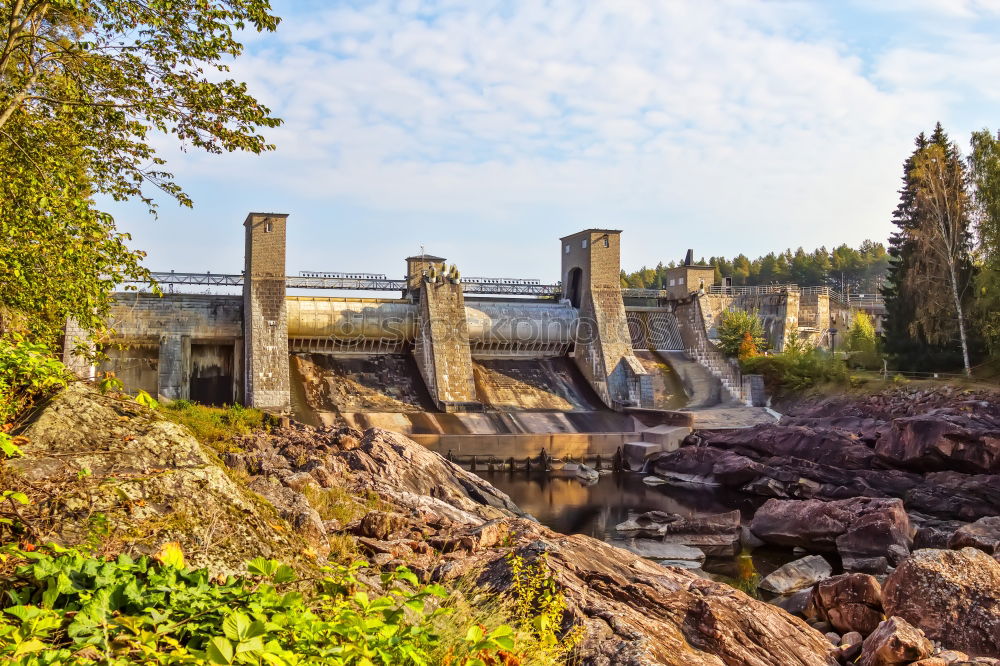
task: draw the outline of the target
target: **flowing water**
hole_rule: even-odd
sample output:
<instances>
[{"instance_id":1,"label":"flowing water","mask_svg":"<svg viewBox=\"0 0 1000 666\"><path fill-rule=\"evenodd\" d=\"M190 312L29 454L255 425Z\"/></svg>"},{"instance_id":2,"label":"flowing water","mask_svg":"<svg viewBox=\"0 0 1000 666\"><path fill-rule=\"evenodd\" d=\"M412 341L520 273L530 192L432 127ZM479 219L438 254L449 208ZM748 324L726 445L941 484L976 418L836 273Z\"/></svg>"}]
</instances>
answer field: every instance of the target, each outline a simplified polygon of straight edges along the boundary
<instances>
[{"instance_id":1,"label":"flowing water","mask_svg":"<svg viewBox=\"0 0 1000 666\"><path fill-rule=\"evenodd\" d=\"M627 473L603 474L596 483L587 484L575 479L555 478L543 473L476 471L479 475L510 496L517 505L551 529L564 534L583 534L620 546L623 538L615 530L616 525L635 515L654 510L694 517L739 510L746 525L754 512L767 499L717 488L664 485L652 487L642 482L642 475ZM708 558L702 569L740 587L745 587L758 576L765 576L781 565L798 558L790 549L765 546L734 558Z\"/></svg>"}]
</instances>

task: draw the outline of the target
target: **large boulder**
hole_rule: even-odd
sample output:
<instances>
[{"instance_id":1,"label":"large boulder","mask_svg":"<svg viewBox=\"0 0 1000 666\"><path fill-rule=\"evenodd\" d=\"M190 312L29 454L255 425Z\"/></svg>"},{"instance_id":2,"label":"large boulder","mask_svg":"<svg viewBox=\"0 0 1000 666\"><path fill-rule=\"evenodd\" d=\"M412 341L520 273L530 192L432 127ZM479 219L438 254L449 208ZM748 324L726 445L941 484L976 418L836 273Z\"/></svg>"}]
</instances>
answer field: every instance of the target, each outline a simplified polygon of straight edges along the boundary
<instances>
[{"instance_id":1,"label":"large boulder","mask_svg":"<svg viewBox=\"0 0 1000 666\"><path fill-rule=\"evenodd\" d=\"M983 517L972 524L965 525L956 530L948 540L948 548L955 549L960 549L964 547L973 547L993 555L1000 555L1000 516Z\"/></svg>"},{"instance_id":2,"label":"large boulder","mask_svg":"<svg viewBox=\"0 0 1000 666\"><path fill-rule=\"evenodd\" d=\"M903 618L924 631L928 637L953 649L964 651L974 656L1000 657L1000 562L975 548L964 548L960 551L923 549L915 552L898 566L883 585L883 604L887 615L895 615Z\"/></svg>"},{"instance_id":3,"label":"large boulder","mask_svg":"<svg viewBox=\"0 0 1000 666\"><path fill-rule=\"evenodd\" d=\"M863 563L883 557L883 566L890 556L890 547L895 546L907 553L910 543L910 531L909 518L900 499L880 498L854 498L836 501L808 500L768 500L755 514L751 523L752 532L767 543L786 546L798 546L811 551L838 551L847 561L845 565Z\"/></svg>"},{"instance_id":4,"label":"large boulder","mask_svg":"<svg viewBox=\"0 0 1000 666\"><path fill-rule=\"evenodd\" d=\"M779 424L791 426L805 426L815 429L828 429L846 432L869 444L873 444L889 426L888 422L875 418L841 413L836 415L826 416L784 416Z\"/></svg>"},{"instance_id":5,"label":"large boulder","mask_svg":"<svg viewBox=\"0 0 1000 666\"><path fill-rule=\"evenodd\" d=\"M568 615L586 630L579 651L580 664L627 666L722 666L726 665L761 666L796 664L802 666L833 666L833 647L822 634L777 607L753 599L727 585L708 580L678 568L665 567L583 535L563 536L527 520L511 520L515 542L523 545L513 551L529 560L545 553L545 562L566 598ZM510 586L509 566L505 558L492 555L478 581L502 591ZM474 557L462 563L475 565Z\"/></svg>"},{"instance_id":6,"label":"large boulder","mask_svg":"<svg viewBox=\"0 0 1000 666\"><path fill-rule=\"evenodd\" d=\"M865 640L862 645L862 655L858 662L862 666L899 666L912 663L931 656L934 647L921 631L899 617L891 617L879 625Z\"/></svg>"},{"instance_id":7,"label":"large boulder","mask_svg":"<svg viewBox=\"0 0 1000 666\"><path fill-rule=\"evenodd\" d=\"M773 425L765 424L748 428L704 433L710 447L734 451L742 455L772 457L785 457L796 458L846 469L870 469L875 454L871 448L855 435L843 430L794 425Z\"/></svg>"},{"instance_id":8,"label":"large boulder","mask_svg":"<svg viewBox=\"0 0 1000 666\"><path fill-rule=\"evenodd\" d=\"M124 551L150 555L166 542L179 541L191 566L204 566L222 574L244 571L246 562L258 556L305 563L313 558L302 559L309 546L295 530L283 527L274 507L225 472L211 451L199 443L187 428L171 422L133 400L100 393L83 383L74 383L54 397L22 433L27 440L21 446L25 456L7 461L7 480L36 499L25 510L39 541L52 541L65 545L92 544L108 554ZM326 548L325 537L306 506L299 506L303 524L313 538L311 555L322 555Z\"/></svg>"},{"instance_id":9,"label":"large boulder","mask_svg":"<svg viewBox=\"0 0 1000 666\"><path fill-rule=\"evenodd\" d=\"M852 573L835 576L819 582L812 590L810 601L806 614L830 623L840 633L858 632L865 637L873 632L883 618L881 587L877 579L870 575Z\"/></svg>"},{"instance_id":10,"label":"large boulder","mask_svg":"<svg viewBox=\"0 0 1000 666\"><path fill-rule=\"evenodd\" d=\"M952 470L971 473L1000 473L1000 427L991 420L980 419L968 413L958 412L952 409L938 409L919 415L893 419L890 428L878 440L875 451L879 459L891 466L924 471Z\"/></svg>"},{"instance_id":11,"label":"large boulder","mask_svg":"<svg viewBox=\"0 0 1000 666\"><path fill-rule=\"evenodd\" d=\"M711 557L734 557L739 551L741 536L741 516L738 509L730 512L693 518L659 511L652 511L641 514L616 525L616 530L627 537L638 537L655 538L665 543L694 547Z\"/></svg>"},{"instance_id":12,"label":"large boulder","mask_svg":"<svg viewBox=\"0 0 1000 666\"><path fill-rule=\"evenodd\" d=\"M1000 474L967 474L949 471L927 473L922 482L907 490L903 496L908 508L941 518L965 521L974 521L983 517L1000 515Z\"/></svg>"},{"instance_id":13,"label":"large boulder","mask_svg":"<svg viewBox=\"0 0 1000 666\"><path fill-rule=\"evenodd\" d=\"M866 572L877 574L885 573L889 566L908 554L911 543L909 519L900 500L888 500L895 503L889 508L859 514L836 539L837 550L845 570Z\"/></svg>"}]
</instances>

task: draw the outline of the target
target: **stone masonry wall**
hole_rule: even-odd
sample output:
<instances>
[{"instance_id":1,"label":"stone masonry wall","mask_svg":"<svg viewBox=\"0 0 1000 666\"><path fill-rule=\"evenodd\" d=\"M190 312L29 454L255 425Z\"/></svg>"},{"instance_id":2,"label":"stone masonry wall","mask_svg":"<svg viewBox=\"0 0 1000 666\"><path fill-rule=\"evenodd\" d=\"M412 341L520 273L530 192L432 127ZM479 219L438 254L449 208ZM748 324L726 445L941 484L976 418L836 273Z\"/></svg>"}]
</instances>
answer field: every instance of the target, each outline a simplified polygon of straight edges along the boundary
<instances>
[{"instance_id":1,"label":"stone masonry wall","mask_svg":"<svg viewBox=\"0 0 1000 666\"><path fill-rule=\"evenodd\" d=\"M783 348L785 340L797 334L799 309L799 292L788 292L786 293L754 294L703 294L699 296L701 310L705 319L704 324L710 338L717 338L717 328L723 312L733 310L757 311L763 323L767 339L772 347L779 351Z\"/></svg>"},{"instance_id":2,"label":"stone masonry wall","mask_svg":"<svg viewBox=\"0 0 1000 666\"><path fill-rule=\"evenodd\" d=\"M208 343L232 347L233 366L239 367L243 353L243 300L240 296L174 293L162 296L147 293L121 292L116 295L107 324L114 332L111 343L137 347L142 357L148 354L143 348L154 346L157 350L155 365L156 377L155 385L135 385L125 367L132 359L127 350L115 352L99 369L116 372L128 391L152 388L161 400L188 399L192 359L191 344ZM64 355L78 375L86 377L96 376L94 369L70 354L73 342L84 335L73 322L68 322ZM237 376L231 391L235 400L242 399L242 378Z\"/></svg>"},{"instance_id":3,"label":"stone masonry wall","mask_svg":"<svg viewBox=\"0 0 1000 666\"><path fill-rule=\"evenodd\" d=\"M246 403L250 406L272 411L285 412L290 409L290 395L287 317L285 302L285 232L287 215L251 213L244 223L246 230L246 241L244 295L244 322L246 370Z\"/></svg>"},{"instance_id":4,"label":"stone masonry wall","mask_svg":"<svg viewBox=\"0 0 1000 666\"><path fill-rule=\"evenodd\" d=\"M461 284L445 283L424 283L421 291L420 318L415 355L418 365L434 400L442 411L458 411L466 409L477 403L477 398L473 367L471 356L464 298Z\"/></svg>"}]
</instances>

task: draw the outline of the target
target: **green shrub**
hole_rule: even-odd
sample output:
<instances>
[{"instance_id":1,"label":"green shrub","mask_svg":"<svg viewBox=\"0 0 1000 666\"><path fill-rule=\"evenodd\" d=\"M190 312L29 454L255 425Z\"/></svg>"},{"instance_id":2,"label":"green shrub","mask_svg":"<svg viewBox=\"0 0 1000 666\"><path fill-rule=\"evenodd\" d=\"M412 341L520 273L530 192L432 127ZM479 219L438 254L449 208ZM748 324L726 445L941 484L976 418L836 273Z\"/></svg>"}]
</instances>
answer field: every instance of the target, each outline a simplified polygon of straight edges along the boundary
<instances>
[{"instance_id":1,"label":"green shrub","mask_svg":"<svg viewBox=\"0 0 1000 666\"><path fill-rule=\"evenodd\" d=\"M724 354L730 357L738 357L741 353L741 347L745 348L743 356L753 356L749 351L746 339L748 337L756 353L761 353L767 350L768 346L762 322L757 311L733 310L727 310L721 314L719 323L717 328L720 348Z\"/></svg>"},{"instance_id":2,"label":"green shrub","mask_svg":"<svg viewBox=\"0 0 1000 666\"><path fill-rule=\"evenodd\" d=\"M796 340L791 340L786 343L783 353L755 357L744 360L741 365L745 374L762 374L769 390L776 393L802 390L826 382L846 383L849 379L846 365L827 352Z\"/></svg>"},{"instance_id":3,"label":"green shrub","mask_svg":"<svg viewBox=\"0 0 1000 666\"><path fill-rule=\"evenodd\" d=\"M63 387L68 383L69 375L65 366L51 355L51 351L46 345L29 341L17 334L11 334L0 338L0 425L10 422L36 401L58 388Z\"/></svg>"},{"instance_id":4,"label":"green shrub","mask_svg":"<svg viewBox=\"0 0 1000 666\"><path fill-rule=\"evenodd\" d=\"M451 645L442 644L442 628L454 610L445 603L449 593L439 585L420 585L415 575L403 567L381 575L379 587L365 586L356 574L363 563L325 569L319 578L298 582L292 568L260 557L248 563L248 575L214 579L207 570L186 568L180 547L169 543L154 559L120 555L114 560L102 560L55 546L29 552L11 547L0 549L10 574L1 581L5 590L0 617L0 661L26 666L84 664L267 664L271 665L326 664L333 666L427 666L446 663L455 666L484 666L488 664L554 663L535 659L539 643L534 634L505 624L489 629L471 622Z\"/></svg>"},{"instance_id":5,"label":"green shrub","mask_svg":"<svg viewBox=\"0 0 1000 666\"><path fill-rule=\"evenodd\" d=\"M854 318L848 333L848 348L853 352L860 352L875 353L877 345L877 338L872 319L865 311L858 311L854 314Z\"/></svg>"}]
</instances>

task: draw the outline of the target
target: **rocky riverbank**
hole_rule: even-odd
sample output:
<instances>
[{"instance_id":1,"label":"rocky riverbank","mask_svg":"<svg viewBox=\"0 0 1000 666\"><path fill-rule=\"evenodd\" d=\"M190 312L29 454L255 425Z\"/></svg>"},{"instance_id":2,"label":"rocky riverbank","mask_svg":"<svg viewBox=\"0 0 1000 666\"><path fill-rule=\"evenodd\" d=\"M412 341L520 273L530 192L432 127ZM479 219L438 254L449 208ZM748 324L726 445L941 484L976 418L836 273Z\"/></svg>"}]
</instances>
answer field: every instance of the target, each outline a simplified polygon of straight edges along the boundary
<instances>
[{"instance_id":1,"label":"rocky riverbank","mask_svg":"<svg viewBox=\"0 0 1000 666\"><path fill-rule=\"evenodd\" d=\"M990 660L1000 655L1000 395L945 387L930 390L898 389L872 395L819 399L793 404L779 424L740 430L695 432L678 451L652 456L644 472L674 484L715 485L767 498L742 534L744 548L759 543L796 547L806 556L781 568L760 582L761 589L779 595L775 603L804 618L838 644L837 656L846 663L883 664L909 663L932 664ZM847 573L832 577L836 568Z\"/></svg>"},{"instance_id":2,"label":"rocky riverbank","mask_svg":"<svg viewBox=\"0 0 1000 666\"><path fill-rule=\"evenodd\" d=\"M980 550L914 550L914 523L906 499L883 495L832 503L836 495L780 496L764 505L750 527L762 534L741 530L741 541L803 539L823 557L839 551L877 569L884 557L889 575L833 577L829 569L810 567L787 576L823 574L786 597L781 608L683 569L661 565L583 535L560 535L536 523L493 486L402 436L382 430L320 430L294 425L256 434L226 451L207 450L188 431L129 401L102 396L79 384L56 397L23 434L24 458L9 463L3 483L29 493L33 538L70 544L89 543L110 554L116 551L152 552L166 541L180 541L194 562L222 572L234 570L255 554L306 563L318 562L339 549L362 554L375 572L406 565L423 580L455 583L492 596L510 593L510 553L534 562L542 557L568 603L562 627L582 626L579 661L584 664L829 665L861 658L865 664L944 663L961 650L967 660L1000 656L994 637L999 635L1000 563ZM792 444L781 444L782 456L760 454L764 444L729 449L708 444L709 433L679 452L680 456L734 454L769 471L773 457L791 458ZM990 524L951 528L941 516L934 519L956 547L969 541L988 546ZM711 533L712 524L679 523L671 521L661 536ZM351 506L350 519L337 520L321 514L323 497ZM861 437L830 434L851 447L850 460L863 460ZM885 531L884 551L871 552L868 542ZM742 485L773 476L754 472ZM652 465L667 470L664 456ZM636 529L661 531L645 522ZM720 518L729 535L734 526ZM802 442L794 452L811 450Z\"/></svg>"}]
</instances>

